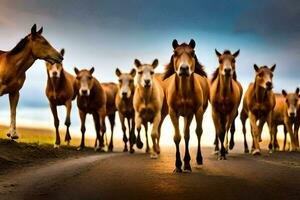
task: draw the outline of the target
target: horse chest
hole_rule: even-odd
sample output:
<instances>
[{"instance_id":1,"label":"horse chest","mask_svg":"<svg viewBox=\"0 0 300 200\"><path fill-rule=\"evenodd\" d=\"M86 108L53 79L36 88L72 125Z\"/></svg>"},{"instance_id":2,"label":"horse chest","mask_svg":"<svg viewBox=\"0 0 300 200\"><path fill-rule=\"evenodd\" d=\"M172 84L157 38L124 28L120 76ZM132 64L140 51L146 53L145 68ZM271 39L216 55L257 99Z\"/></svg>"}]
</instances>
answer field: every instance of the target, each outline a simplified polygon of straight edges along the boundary
<instances>
[{"instance_id":1,"label":"horse chest","mask_svg":"<svg viewBox=\"0 0 300 200\"><path fill-rule=\"evenodd\" d=\"M269 104L265 102L261 103L256 103L249 108L253 107L252 108L251 111L255 116L259 118L260 117L265 116L269 113L271 109Z\"/></svg>"},{"instance_id":2,"label":"horse chest","mask_svg":"<svg viewBox=\"0 0 300 200\"><path fill-rule=\"evenodd\" d=\"M182 99L175 101L174 102L173 108L175 108L175 109L180 116L184 116L192 114L195 112L195 104L193 100L194 99L188 98L184 99Z\"/></svg>"},{"instance_id":3,"label":"horse chest","mask_svg":"<svg viewBox=\"0 0 300 200\"><path fill-rule=\"evenodd\" d=\"M223 113L229 113L233 110L234 106L234 103L230 98L226 97L219 97L221 98L216 98L218 99L214 102L214 106L218 112Z\"/></svg>"},{"instance_id":4,"label":"horse chest","mask_svg":"<svg viewBox=\"0 0 300 200\"><path fill-rule=\"evenodd\" d=\"M153 108L149 106L145 106L141 108L139 113L141 118L145 121L148 121L152 122L155 115L155 112Z\"/></svg>"},{"instance_id":5,"label":"horse chest","mask_svg":"<svg viewBox=\"0 0 300 200\"><path fill-rule=\"evenodd\" d=\"M6 77L4 78L0 77L0 96L4 94L16 91L19 91L22 87L24 83L25 79L25 75L18 78L11 77Z\"/></svg>"}]
</instances>

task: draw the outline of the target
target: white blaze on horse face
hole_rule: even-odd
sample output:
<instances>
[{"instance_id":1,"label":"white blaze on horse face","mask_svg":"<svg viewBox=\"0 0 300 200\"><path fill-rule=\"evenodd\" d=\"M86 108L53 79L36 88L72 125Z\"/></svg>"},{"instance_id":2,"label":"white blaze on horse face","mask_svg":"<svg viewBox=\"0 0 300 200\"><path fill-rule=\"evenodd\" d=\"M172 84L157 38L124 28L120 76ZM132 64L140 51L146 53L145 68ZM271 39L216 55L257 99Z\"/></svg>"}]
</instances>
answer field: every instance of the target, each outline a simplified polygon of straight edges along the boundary
<instances>
[{"instance_id":1,"label":"white blaze on horse face","mask_svg":"<svg viewBox=\"0 0 300 200\"><path fill-rule=\"evenodd\" d=\"M53 64L55 65L52 65L50 70L49 71L50 78L59 78L61 73L61 67L60 70L57 66L57 64Z\"/></svg>"},{"instance_id":2,"label":"white blaze on horse face","mask_svg":"<svg viewBox=\"0 0 300 200\"><path fill-rule=\"evenodd\" d=\"M226 70L230 70L230 75L234 74L233 73L231 62L229 59L225 59L223 63L223 66L222 75L226 75Z\"/></svg>"},{"instance_id":3,"label":"white blaze on horse face","mask_svg":"<svg viewBox=\"0 0 300 200\"><path fill-rule=\"evenodd\" d=\"M144 66L142 72L140 80L140 84L144 87L150 87L152 84L152 76L154 73L153 68L149 66Z\"/></svg>"},{"instance_id":4,"label":"white blaze on horse face","mask_svg":"<svg viewBox=\"0 0 300 200\"><path fill-rule=\"evenodd\" d=\"M120 81L122 81L122 85L120 90L120 94L119 94L121 98L124 97L123 94L126 94L126 98L130 98L131 94L131 92L129 84L130 80L126 78L124 78Z\"/></svg>"},{"instance_id":5,"label":"white blaze on horse face","mask_svg":"<svg viewBox=\"0 0 300 200\"><path fill-rule=\"evenodd\" d=\"M86 77L82 77L80 81L80 87L79 92L80 96L88 96L90 95L90 91L88 82L88 78Z\"/></svg>"},{"instance_id":6,"label":"white blaze on horse face","mask_svg":"<svg viewBox=\"0 0 300 200\"><path fill-rule=\"evenodd\" d=\"M297 99L291 98L286 100L288 101L288 108L287 113L288 111L288 115L290 118L293 114L293 117L296 117L297 113L297 105L298 107L297 103Z\"/></svg>"}]
</instances>

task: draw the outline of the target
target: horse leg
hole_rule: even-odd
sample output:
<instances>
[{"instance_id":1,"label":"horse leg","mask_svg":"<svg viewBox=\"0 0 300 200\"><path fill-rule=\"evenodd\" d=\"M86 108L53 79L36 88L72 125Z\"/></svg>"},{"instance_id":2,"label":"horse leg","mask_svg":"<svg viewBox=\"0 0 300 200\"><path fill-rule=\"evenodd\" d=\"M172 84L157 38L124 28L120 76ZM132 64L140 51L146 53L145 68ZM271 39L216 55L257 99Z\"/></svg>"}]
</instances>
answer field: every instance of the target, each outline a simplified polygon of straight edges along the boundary
<instances>
[{"instance_id":1,"label":"horse leg","mask_svg":"<svg viewBox=\"0 0 300 200\"><path fill-rule=\"evenodd\" d=\"M273 138L274 136L274 150L277 151L280 149L277 138L277 125L273 123L272 126L273 127L272 132L274 134Z\"/></svg>"},{"instance_id":2,"label":"horse leg","mask_svg":"<svg viewBox=\"0 0 300 200\"><path fill-rule=\"evenodd\" d=\"M255 115L250 112L249 113L249 118L251 126L252 132L251 130L253 141L254 149L252 153L254 155L260 155L259 137L259 131L256 123L257 119L256 119Z\"/></svg>"},{"instance_id":3,"label":"horse leg","mask_svg":"<svg viewBox=\"0 0 300 200\"><path fill-rule=\"evenodd\" d=\"M292 124L289 120L285 120L285 125L290 136L291 143L292 149L291 147L291 151L296 151L297 149L295 142L295 138L293 133Z\"/></svg>"},{"instance_id":4,"label":"horse leg","mask_svg":"<svg viewBox=\"0 0 300 200\"><path fill-rule=\"evenodd\" d=\"M157 158L158 152L157 154L158 150L157 145L158 144L158 140L159 136L158 131L160 124L161 118L161 114L159 111L154 118L153 121L153 125L151 133L152 142L153 146L153 150L151 154L151 158Z\"/></svg>"},{"instance_id":5,"label":"horse leg","mask_svg":"<svg viewBox=\"0 0 300 200\"><path fill-rule=\"evenodd\" d=\"M263 127L266 121L266 119L265 118L261 118L259 121L258 126L258 132L259 138L259 142L262 142L262 133Z\"/></svg>"},{"instance_id":6,"label":"horse leg","mask_svg":"<svg viewBox=\"0 0 300 200\"><path fill-rule=\"evenodd\" d=\"M135 150L134 150L133 146L136 142L135 127L135 121L132 117L132 119L128 118L127 119L129 130L129 135L130 149L130 153L134 153ZM130 126L130 122L131 120L131 124Z\"/></svg>"},{"instance_id":7,"label":"horse leg","mask_svg":"<svg viewBox=\"0 0 300 200\"><path fill-rule=\"evenodd\" d=\"M197 148L197 154L196 158L197 166L202 165L203 163L203 159L201 151L201 138L203 131L202 126L203 116L204 112L202 108L201 108L196 112L195 116L197 124L196 127L197 143L198 141Z\"/></svg>"},{"instance_id":8,"label":"horse leg","mask_svg":"<svg viewBox=\"0 0 300 200\"><path fill-rule=\"evenodd\" d=\"M162 124L164 120L164 119L166 116L164 113L161 118L161 120L159 124L158 130L158 134L157 147L157 154L160 154L160 142L161 130Z\"/></svg>"},{"instance_id":9,"label":"horse leg","mask_svg":"<svg viewBox=\"0 0 300 200\"><path fill-rule=\"evenodd\" d=\"M86 113L80 110L79 109L79 113L81 122L81 132L82 134L81 143L77 150L82 150L85 146L84 136L85 134L86 129L85 127Z\"/></svg>"},{"instance_id":10,"label":"horse leg","mask_svg":"<svg viewBox=\"0 0 300 200\"><path fill-rule=\"evenodd\" d=\"M143 123L143 125L145 130L146 142L146 153L149 153L150 151L149 143L148 136L148 123L147 122Z\"/></svg>"},{"instance_id":11,"label":"horse leg","mask_svg":"<svg viewBox=\"0 0 300 200\"><path fill-rule=\"evenodd\" d=\"M137 148L142 149L143 147L143 142L141 141L140 134L142 122L142 120L139 116L137 112L135 114L135 121L137 132L137 143L136 141Z\"/></svg>"},{"instance_id":12,"label":"horse leg","mask_svg":"<svg viewBox=\"0 0 300 200\"><path fill-rule=\"evenodd\" d=\"M235 126L235 118L238 116L236 115L231 125L230 130L231 136L230 140L229 149L232 150L235 144L234 141L234 134L236 129Z\"/></svg>"},{"instance_id":13,"label":"horse leg","mask_svg":"<svg viewBox=\"0 0 300 200\"><path fill-rule=\"evenodd\" d=\"M192 170L190 164L191 156L190 158L189 147L190 131L190 126L193 116L194 115L191 115L184 117L184 133L185 145L185 149L184 162L183 170L186 172L191 172Z\"/></svg>"},{"instance_id":14,"label":"horse leg","mask_svg":"<svg viewBox=\"0 0 300 200\"><path fill-rule=\"evenodd\" d=\"M285 151L286 149L286 145L287 133L287 129L284 124L284 136L283 147L282 151ZM277 130L276 129L276 131L277 131Z\"/></svg>"},{"instance_id":15,"label":"horse leg","mask_svg":"<svg viewBox=\"0 0 300 200\"><path fill-rule=\"evenodd\" d=\"M71 124L70 116L72 104L72 100L68 100L65 105L66 107L67 112L66 117L65 124L67 128L65 138L65 143L66 141L68 146L70 143L71 138L69 130L69 128Z\"/></svg>"},{"instance_id":16,"label":"horse leg","mask_svg":"<svg viewBox=\"0 0 300 200\"><path fill-rule=\"evenodd\" d=\"M18 104L19 98L19 91L18 91L14 93L9 93L10 111L10 129L8 134L6 135L9 137L11 137L11 139L18 139L19 137L16 131L16 109Z\"/></svg>"},{"instance_id":17,"label":"horse leg","mask_svg":"<svg viewBox=\"0 0 300 200\"><path fill-rule=\"evenodd\" d=\"M126 134L125 118L123 114L120 112L119 111L119 116L122 128L123 133L123 137L124 147L123 152L127 152L128 151L127 142L128 140Z\"/></svg>"},{"instance_id":18,"label":"horse leg","mask_svg":"<svg viewBox=\"0 0 300 200\"><path fill-rule=\"evenodd\" d=\"M215 140L214 141L215 149L213 153L213 154L217 155L219 152L219 140L217 134L215 134ZM216 129L215 130L217 133Z\"/></svg>"},{"instance_id":19,"label":"horse leg","mask_svg":"<svg viewBox=\"0 0 300 200\"><path fill-rule=\"evenodd\" d=\"M54 146L54 148L59 148L60 142L59 126L59 120L57 112L57 108L56 105L55 105L51 103L50 102L50 106L52 113L52 114L54 118L54 124L56 131L56 138Z\"/></svg>"},{"instance_id":20,"label":"horse leg","mask_svg":"<svg viewBox=\"0 0 300 200\"><path fill-rule=\"evenodd\" d=\"M240 115L240 119L242 123L242 130L244 138L244 153L249 153L249 152L246 136L246 125L245 125L247 117L248 117L246 112L243 110L242 111Z\"/></svg>"},{"instance_id":21,"label":"horse leg","mask_svg":"<svg viewBox=\"0 0 300 200\"><path fill-rule=\"evenodd\" d=\"M93 116L94 125L96 133L96 138L94 147L95 151L99 150L97 143L97 142L100 138L100 122L99 115L96 111L95 113L94 111ZM99 143L100 145L100 142Z\"/></svg>"},{"instance_id":22,"label":"horse leg","mask_svg":"<svg viewBox=\"0 0 300 200\"><path fill-rule=\"evenodd\" d=\"M105 151L103 150L104 144L104 136L106 132L105 118L106 114L106 105L104 105L98 112L100 124L100 130L101 134L99 139L99 143L100 151Z\"/></svg>"},{"instance_id":23,"label":"horse leg","mask_svg":"<svg viewBox=\"0 0 300 200\"><path fill-rule=\"evenodd\" d=\"M181 159L179 146L181 138L180 132L179 129L179 118L174 111L170 109L169 113L174 129L175 134L174 135L174 142L176 146L176 159L175 164L176 168L175 168L174 172L182 172L181 166L182 168L182 163Z\"/></svg>"},{"instance_id":24,"label":"horse leg","mask_svg":"<svg viewBox=\"0 0 300 200\"><path fill-rule=\"evenodd\" d=\"M298 119L294 125L294 129L295 141L298 148L299 146L299 133L300 119ZM297 113L298 116L296 117L300 118L300 117Z\"/></svg>"},{"instance_id":25,"label":"horse leg","mask_svg":"<svg viewBox=\"0 0 300 200\"><path fill-rule=\"evenodd\" d=\"M112 113L114 114L108 116L111 128L111 137L109 147L108 146L109 151L113 151L113 135L114 131L115 119L115 113ZM125 133L126 135L126 130Z\"/></svg>"},{"instance_id":26,"label":"horse leg","mask_svg":"<svg viewBox=\"0 0 300 200\"><path fill-rule=\"evenodd\" d=\"M269 154L270 153L274 152L272 151L275 150L275 139L274 141L275 135L273 127L272 116L272 112L270 112L267 117L267 123L269 130L270 137L270 141L268 146L269 150ZM262 132L262 129L259 131Z\"/></svg>"}]
</instances>

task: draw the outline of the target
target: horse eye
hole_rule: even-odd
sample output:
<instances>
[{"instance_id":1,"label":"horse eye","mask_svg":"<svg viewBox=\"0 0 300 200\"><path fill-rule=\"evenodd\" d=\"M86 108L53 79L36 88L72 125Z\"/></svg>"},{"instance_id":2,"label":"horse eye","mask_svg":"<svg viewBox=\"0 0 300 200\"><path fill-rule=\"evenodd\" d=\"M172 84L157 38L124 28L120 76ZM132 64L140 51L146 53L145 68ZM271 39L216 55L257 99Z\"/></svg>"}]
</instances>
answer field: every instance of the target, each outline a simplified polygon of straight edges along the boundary
<instances>
[{"instance_id":1,"label":"horse eye","mask_svg":"<svg viewBox=\"0 0 300 200\"><path fill-rule=\"evenodd\" d=\"M177 56L178 54L175 50L174 52L174 56Z\"/></svg>"},{"instance_id":2,"label":"horse eye","mask_svg":"<svg viewBox=\"0 0 300 200\"><path fill-rule=\"evenodd\" d=\"M150 74L153 75L154 73L154 71L151 71Z\"/></svg>"},{"instance_id":3,"label":"horse eye","mask_svg":"<svg viewBox=\"0 0 300 200\"><path fill-rule=\"evenodd\" d=\"M273 74L271 74L270 77L273 78Z\"/></svg>"},{"instance_id":4,"label":"horse eye","mask_svg":"<svg viewBox=\"0 0 300 200\"><path fill-rule=\"evenodd\" d=\"M122 80L120 78L119 83L122 83Z\"/></svg>"},{"instance_id":5,"label":"horse eye","mask_svg":"<svg viewBox=\"0 0 300 200\"><path fill-rule=\"evenodd\" d=\"M259 77L263 77L263 73L261 73L260 72Z\"/></svg>"},{"instance_id":6,"label":"horse eye","mask_svg":"<svg viewBox=\"0 0 300 200\"><path fill-rule=\"evenodd\" d=\"M90 80L93 78L90 76L87 78Z\"/></svg>"},{"instance_id":7,"label":"horse eye","mask_svg":"<svg viewBox=\"0 0 300 200\"><path fill-rule=\"evenodd\" d=\"M144 71L139 71L138 74L142 74L143 72Z\"/></svg>"},{"instance_id":8,"label":"horse eye","mask_svg":"<svg viewBox=\"0 0 300 200\"><path fill-rule=\"evenodd\" d=\"M221 59L219 59L219 63L222 64L223 62L223 60Z\"/></svg>"},{"instance_id":9,"label":"horse eye","mask_svg":"<svg viewBox=\"0 0 300 200\"><path fill-rule=\"evenodd\" d=\"M191 53L192 58L193 57L195 56L195 52L193 50Z\"/></svg>"},{"instance_id":10,"label":"horse eye","mask_svg":"<svg viewBox=\"0 0 300 200\"><path fill-rule=\"evenodd\" d=\"M234 58L232 61L232 63L235 63L236 62Z\"/></svg>"},{"instance_id":11,"label":"horse eye","mask_svg":"<svg viewBox=\"0 0 300 200\"><path fill-rule=\"evenodd\" d=\"M133 80L132 79L128 82L133 83Z\"/></svg>"}]
</instances>

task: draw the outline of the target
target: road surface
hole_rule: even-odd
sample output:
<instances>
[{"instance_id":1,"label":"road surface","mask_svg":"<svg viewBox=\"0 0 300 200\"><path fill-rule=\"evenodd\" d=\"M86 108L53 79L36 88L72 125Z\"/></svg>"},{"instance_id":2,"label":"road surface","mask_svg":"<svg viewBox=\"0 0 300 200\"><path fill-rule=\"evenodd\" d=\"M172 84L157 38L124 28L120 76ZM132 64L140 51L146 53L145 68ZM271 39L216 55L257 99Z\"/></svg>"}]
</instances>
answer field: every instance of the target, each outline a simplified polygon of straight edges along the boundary
<instances>
[{"instance_id":1,"label":"road surface","mask_svg":"<svg viewBox=\"0 0 300 200\"><path fill-rule=\"evenodd\" d=\"M230 153L226 161L218 161L216 156L211 154L212 148L203 148L204 166L200 169L193 168L193 173L174 174L175 148L163 148L162 153L157 160L150 159L149 155L139 152L132 155L128 153L99 153L99 155L89 155L77 158L67 159L50 162L45 164L32 166L0 176L0 200L15 199L53 199L57 200L64 199L95 199L100 200L123 199L157 199L161 200L168 199L206 199L210 200L215 199L229 200L240 199L266 199L275 200L300 199L300 153L286 153L280 152L270 155L264 151L262 156L253 156L240 153L242 149ZM195 148L191 148L192 166L195 165Z\"/></svg>"}]
</instances>

